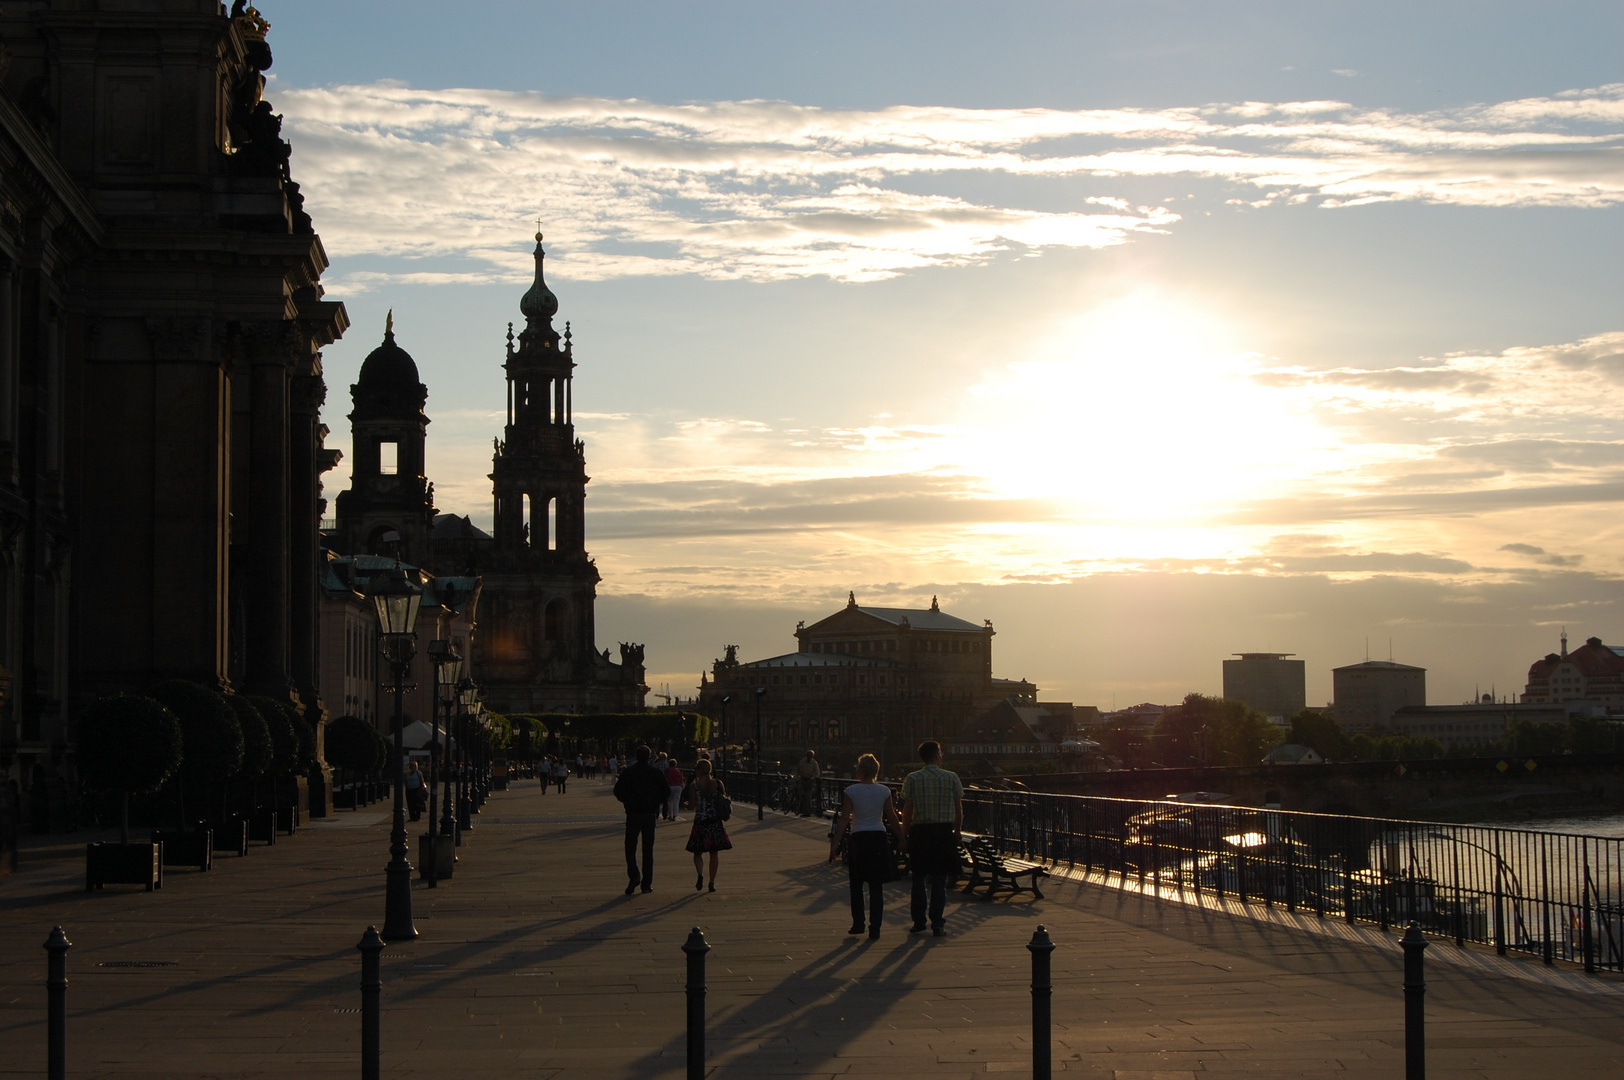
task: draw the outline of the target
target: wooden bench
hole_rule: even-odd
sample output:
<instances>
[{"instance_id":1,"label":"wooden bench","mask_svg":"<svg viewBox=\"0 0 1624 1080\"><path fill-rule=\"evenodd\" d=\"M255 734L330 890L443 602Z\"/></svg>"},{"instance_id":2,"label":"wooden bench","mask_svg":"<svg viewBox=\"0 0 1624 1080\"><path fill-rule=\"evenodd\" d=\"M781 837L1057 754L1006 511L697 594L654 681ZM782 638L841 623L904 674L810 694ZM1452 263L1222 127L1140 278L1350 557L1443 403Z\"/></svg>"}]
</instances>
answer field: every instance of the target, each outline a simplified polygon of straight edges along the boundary
<instances>
[{"instance_id":1,"label":"wooden bench","mask_svg":"<svg viewBox=\"0 0 1624 1080\"><path fill-rule=\"evenodd\" d=\"M1012 894L1022 891L1031 891L1037 899L1044 899L1038 884L1038 878L1049 876L1049 871L1041 864L1001 855L991 837L978 837L965 840L963 852L970 864L970 877L963 891L971 894L979 886L987 887L982 900L991 900L999 888L1007 888ZM1030 883L1024 887L1019 883L1025 877Z\"/></svg>"}]
</instances>

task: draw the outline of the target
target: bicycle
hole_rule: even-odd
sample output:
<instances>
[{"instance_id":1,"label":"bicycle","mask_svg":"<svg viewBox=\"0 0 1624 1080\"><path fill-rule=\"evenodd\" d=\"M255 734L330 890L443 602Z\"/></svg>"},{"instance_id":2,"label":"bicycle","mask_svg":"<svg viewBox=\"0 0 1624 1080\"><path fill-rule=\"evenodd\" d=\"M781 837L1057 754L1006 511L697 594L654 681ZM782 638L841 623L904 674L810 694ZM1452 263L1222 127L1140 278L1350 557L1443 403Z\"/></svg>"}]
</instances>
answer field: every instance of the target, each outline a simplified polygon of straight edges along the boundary
<instances>
[{"instance_id":1,"label":"bicycle","mask_svg":"<svg viewBox=\"0 0 1624 1080\"><path fill-rule=\"evenodd\" d=\"M788 779L781 779L767 800L767 806L776 811L786 814L792 814L798 812L799 794Z\"/></svg>"}]
</instances>

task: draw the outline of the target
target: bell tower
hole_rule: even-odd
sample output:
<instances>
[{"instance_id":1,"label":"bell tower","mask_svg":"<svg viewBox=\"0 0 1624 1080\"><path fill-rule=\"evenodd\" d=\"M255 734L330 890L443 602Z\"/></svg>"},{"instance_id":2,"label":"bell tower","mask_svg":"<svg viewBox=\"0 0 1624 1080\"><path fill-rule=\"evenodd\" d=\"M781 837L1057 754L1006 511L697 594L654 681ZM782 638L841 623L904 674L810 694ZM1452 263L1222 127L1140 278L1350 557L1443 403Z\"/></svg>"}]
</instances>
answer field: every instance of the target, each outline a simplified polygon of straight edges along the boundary
<instances>
[{"instance_id":1,"label":"bell tower","mask_svg":"<svg viewBox=\"0 0 1624 1080\"><path fill-rule=\"evenodd\" d=\"M382 343L364 360L357 383L351 387L354 408L351 413L353 470L350 489L337 495L335 511L339 542L348 553L390 556L418 566L429 566L434 512L432 486L425 477L426 428L430 421L423 411L427 396L414 359L396 344L391 310Z\"/></svg>"},{"instance_id":2,"label":"bell tower","mask_svg":"<svg viewBox=\"0 0 1624 1080\"><path fill-rule=\"evenodd\" d=\"M507 407L503 436L495 441L491 478L494 498L493 535L481 564L480 650L474 654L473 673L494 710L505 713L586 713L642 710L645 694L642 646L623 642L620 663L595 644L595 600L600 574L585 544L585 447L575 434L572 417L573 346L568 322L561 335L552 325L560 303L545 281L542 234L535 235L534 281L519 303L526 324L517 337L509 323L505 359Z\"/></svg>"},{"instance_id":3,"label":"bell tower","mask_svg":"<svg viewBox=\"0 0 1624 1080\"><path fill-rule=\"evenodd\" d=\"M493 462L495 549L513 559L552 569L586 566L584 511L586 476L583 443L575 438L572 417L572 376L574 365L569 323L562 336L552 326L560 302L544 281L544 251L539 231L534 252L535 278L519 305L527 323L516 339L509 323L506 360L507 418L503 439L496 442Z\"/></svg>"}]
</instances>

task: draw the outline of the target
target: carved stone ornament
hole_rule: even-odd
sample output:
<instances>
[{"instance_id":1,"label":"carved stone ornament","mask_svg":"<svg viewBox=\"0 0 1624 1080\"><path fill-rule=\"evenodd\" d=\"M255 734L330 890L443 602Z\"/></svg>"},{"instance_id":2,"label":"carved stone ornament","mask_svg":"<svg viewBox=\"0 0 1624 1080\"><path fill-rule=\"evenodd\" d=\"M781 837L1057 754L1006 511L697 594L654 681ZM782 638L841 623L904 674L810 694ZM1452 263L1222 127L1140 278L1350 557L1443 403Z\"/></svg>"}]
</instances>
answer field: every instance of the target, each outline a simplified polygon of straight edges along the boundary
<instances>
[{"instance_id":1,"label":"carved stone ornament","mask_svg":"<svg viewBox=\"0 0 1624 1080\"><path fill-rule=\"evenodd\" d=\"M313 376L295 376L290 381L289 407L292 412L314 414L318 412L325 401L327 390L324 380L318 375Z\"/></svg>"},{"instance_id":2,"label":"carved stone ornament","mask_svg":"<svg viewBox=\"0 0 1624 1080\"><path fill-rule=\"evenodd\" d=\"M189 360L200 359L201 348L206 338L206 320L194 317L176 317L148 316L145 321L153 357L159 360Z\"/></svg>"}]
</instances>

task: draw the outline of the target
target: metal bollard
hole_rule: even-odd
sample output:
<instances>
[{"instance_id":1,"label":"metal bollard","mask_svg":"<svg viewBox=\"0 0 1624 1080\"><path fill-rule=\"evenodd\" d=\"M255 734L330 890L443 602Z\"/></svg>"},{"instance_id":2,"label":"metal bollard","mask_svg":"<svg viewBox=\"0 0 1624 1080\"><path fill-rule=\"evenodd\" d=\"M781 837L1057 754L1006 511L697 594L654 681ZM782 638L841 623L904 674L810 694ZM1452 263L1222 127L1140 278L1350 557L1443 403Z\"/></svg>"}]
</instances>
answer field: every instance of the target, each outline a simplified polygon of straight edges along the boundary
<instances>
[{"instance_id":1,"label":"metal bollard","mask_svg":"<svg viewBox=\"0 0 1624 1080\"><path fill-rule=\"evenodd\" d=\"M55 926L43 946L48 951L48 976L47 981L48 1003L48 1080L64 1080L66 1074L65 1029L65 1004L67 984L65 958L71 944L60 926Z\"/></svg>"},{"instance_id":2,"label":"metal bollard","mask_svg":"<svg viewBox=\"0 0 1624 1080\"><path fill-rule=\"evenodd\" d=\"M387 946L374 927L369 925L357 946L362 956L361 1007L362 1080L380 1080L380 1004L381 994L380 953Z\"/></svg>"},{"instance_id":3,"label":"metal bollard","mask_svg":"<svg viewBox=\"0 0 1624 1080\"><path fill-rule=\"evenodd\" d=\"M704 1030L706 986L705 979L706 954L711 950L700 928L694 927L682 948L687 956L687 1080L703 1080L705 1073L705 1034Z\"/></svg>"},{"instance_id":4,"label":"metal bollard","mask_svg":"<svg viewBox=\"0 0 1624 1080\"><path fill-rule=\"evenodd\" d=\"M1039 925L1027 946L1032 958L1032 977L1031 990L1033 1001L1032 1028L1033 1080L1051 1080L1051 1008L1052 1000L1051 955L1055 948L1044 926Z\"/></svg>"},{"instance_id":5,"label":"metal bollard","mask_svg":"<svg viewBox=\"0 0 1624 1080\"><path fill-rule=\"evenodd\" d=\"M1425 992L1423 953L1428 944L1417 923L1411 921L1401 941L1405 956L1404 984L1405 1004L1405 1050L1406 1080L1425 1080L1424 998Z\"/></svg>"}]
</instances>

